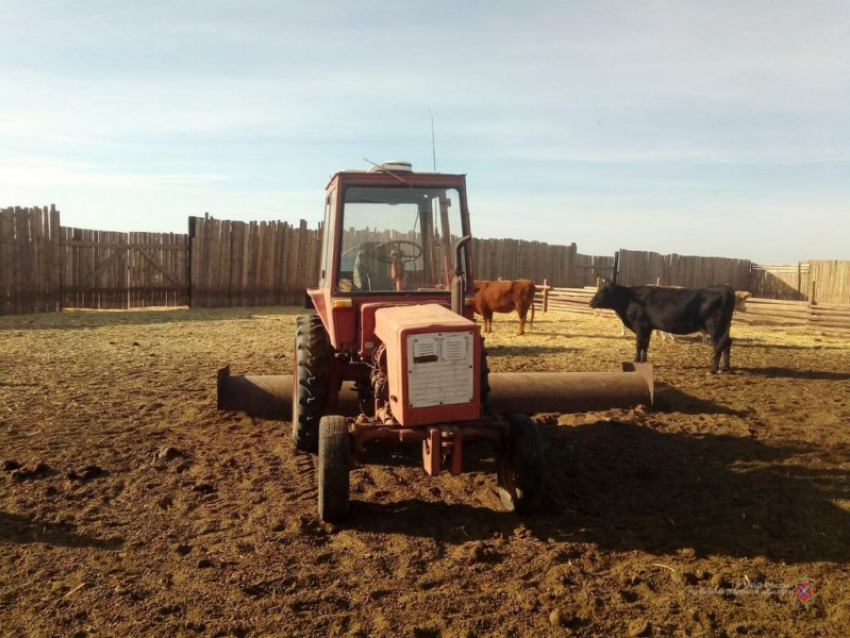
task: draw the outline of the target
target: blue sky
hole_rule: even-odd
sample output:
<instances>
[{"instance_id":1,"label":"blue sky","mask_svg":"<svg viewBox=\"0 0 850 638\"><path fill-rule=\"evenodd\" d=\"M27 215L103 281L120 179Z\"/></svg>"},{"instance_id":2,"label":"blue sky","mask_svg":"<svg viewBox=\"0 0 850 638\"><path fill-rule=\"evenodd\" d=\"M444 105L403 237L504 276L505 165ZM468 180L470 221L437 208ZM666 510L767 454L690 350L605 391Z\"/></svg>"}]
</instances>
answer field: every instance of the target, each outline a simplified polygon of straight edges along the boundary
<instances>
[{"instance_id":1,"label":"blue sky","mask_svg":"<svg viewBox=\"0 0 850 638\"><path fill-rule=\"evenodd\" d=\"M366 167L364 160L404 159L431 170L430 111L435 119L438 171L467 173L474 234L578 244L582 253L609 254L619 248L748 258L767 263L813 258L850 259L850 3L845 1L615 2L394 1L320 2L198 0L159 2L0 0L0 206L57 203L65 225L111 230L185 232L187 216L208 213L221 218L319 221L327 177L340 168Z\"/></svg>"}]
</instances>

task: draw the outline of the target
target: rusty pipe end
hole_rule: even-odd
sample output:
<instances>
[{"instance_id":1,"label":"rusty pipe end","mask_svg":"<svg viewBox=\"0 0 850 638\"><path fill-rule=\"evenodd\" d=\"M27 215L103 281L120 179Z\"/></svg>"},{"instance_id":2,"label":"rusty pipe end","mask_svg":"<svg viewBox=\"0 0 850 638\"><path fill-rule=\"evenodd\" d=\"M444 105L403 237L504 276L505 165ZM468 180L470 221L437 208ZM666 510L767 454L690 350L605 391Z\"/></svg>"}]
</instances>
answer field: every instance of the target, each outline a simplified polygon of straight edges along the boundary
<instances>
[{"instance_id":1,"label":"rusty pipe end","mask_svg":"<svg viewBox=\"0 0 850 638\"><path fill-rule=\"evenodd\" d=\"M654 377L652 365L651 363L644 362L640 363L634 362L623 362L622 365L623 372L636 372L643 378L646 383L648 389L650 400L650 406L654 405Z\"/></svg>"}]
</instances>

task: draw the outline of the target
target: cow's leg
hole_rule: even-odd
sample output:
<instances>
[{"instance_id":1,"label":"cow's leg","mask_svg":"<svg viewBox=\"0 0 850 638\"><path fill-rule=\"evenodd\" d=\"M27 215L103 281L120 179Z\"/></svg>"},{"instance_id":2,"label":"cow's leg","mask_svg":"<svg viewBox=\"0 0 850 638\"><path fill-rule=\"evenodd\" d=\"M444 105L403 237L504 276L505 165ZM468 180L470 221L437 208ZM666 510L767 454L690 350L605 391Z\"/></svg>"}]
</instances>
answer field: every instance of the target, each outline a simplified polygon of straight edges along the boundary
<instances>
[{"instance_id":1,"label":"cow's leg","mask_svg":"<svg viewBox=\"0 0 850 638\"><path fill-rule=\"evenodd\" d=\"M484 311L483 315L485 326L485 333L488 334L492 332L492 321L493 313L489 308Z\"/></svg>"},{"instance_id":2,"label":"cow's leg","mask_svg":"<svg viewBox=\"0 0 850 638\"><path fill-rule=\"evenodd\" d=\"M646 333L646 335L642 347L642 362L647 362L648 350L652 334L652 332L650 331Z\"/></svg>"},{"instance_id":3,"label":"cow's leg","mask_svg":"<svg viewBox=\"0 0 850 638\"><path fill-rule=\"evenodd\" d=\"M646 362L649 343L651 338L652 330L639 327L636 328L636 351L635 362Z\"/></svg>"},{"instance_id":4,"label":"cow's leg","mask_svg":"<svg viewBox=\"0 0 850 638\"><path fill-rule=\"evenodd\" d=\"M517 310L519 317L519 330L518 335L525 335L525 330L526 320L527 308L524 309L519 306Z\"/></svg>"},{"instance_id":5,"label":"cow's leg","mask_svg":"<svg viewBox=\"0 0 850 638\"><path fill-rule=\"evenodd\" d=\"M711 373L714 374L718 373L719 364L721 355L724 345L723 333L719 329L716 323L712 322L706 324L706 328L709 335L710 335L713 349L711 368Z\"/></svg>"},{"instance_id":6,"label":"cow's leg","mask_svg":"<svg viewBox=\"0 0 850 638\"><path fill-rule=\"evenodd\" d=\"M730 335L728 330L723 337L723 370L728 371L731 369L730 364L730 358L731 346L733 341Z\"/></svg>"}]
</instances>

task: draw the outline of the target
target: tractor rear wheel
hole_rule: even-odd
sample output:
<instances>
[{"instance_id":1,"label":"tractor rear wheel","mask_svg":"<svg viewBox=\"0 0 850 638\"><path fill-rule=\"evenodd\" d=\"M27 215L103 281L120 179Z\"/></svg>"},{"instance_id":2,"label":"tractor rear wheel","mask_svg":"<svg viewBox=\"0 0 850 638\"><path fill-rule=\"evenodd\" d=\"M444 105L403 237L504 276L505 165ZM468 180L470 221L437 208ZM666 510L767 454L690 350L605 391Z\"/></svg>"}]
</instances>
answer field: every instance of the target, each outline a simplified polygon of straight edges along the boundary
<instances>
[{"instance_id":1,"label":"tractor rear wheel","mask_svg":"<svg viewBox=\"0 0 850 638\"><path fill-rule=\"evenodd\" d=\"M315 453L318 447L319 421L323 415L327 396L328 372L330 357L328 337L320 318L314 315L302 315L296 319L295 348L295 363L293 373L293 397L292 433L294 445L297 450Z\"/></svg>"},{"instance_id":2,"label":"tractor rear wheel","mask_svg":"<svg viewBox=\"0 0 850 638\"><path fill-rule=\"evenodd\" d=\"M507 510L519 514L529 514L537 510L542 501L545 478L544 456L542 440L536 424L531 418L525 415L514 414L509 416L510 426L510 435L507 444L499 453L498 466L498 477L499 495L503 505Z\"/></svg>"},{"instance_id":3,"label":"tractor rear wheel","mask_svg":"<svg viewBox=\"0 0 850 638\"><path fill-rule=\"evenodd\" d=\"M318 487L318 504L320 519L326 522L339 522L348 516L350 502L350 468L351 458L349 434L345 416L326 416L321 418L319 430Z\"/></svg>"}]
</instances>

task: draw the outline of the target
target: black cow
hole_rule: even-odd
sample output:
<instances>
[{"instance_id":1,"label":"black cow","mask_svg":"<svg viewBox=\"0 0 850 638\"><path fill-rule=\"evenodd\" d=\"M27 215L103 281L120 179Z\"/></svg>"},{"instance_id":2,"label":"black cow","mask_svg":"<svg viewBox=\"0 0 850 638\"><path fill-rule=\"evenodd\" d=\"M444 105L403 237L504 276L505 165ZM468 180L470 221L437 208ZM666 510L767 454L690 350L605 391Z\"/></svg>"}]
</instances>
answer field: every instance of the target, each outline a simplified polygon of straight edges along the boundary
<instances>
[{"instance_id":1,"label":"black cow","mask_svg":"<svg viewBox=\"0 0 850 638\"><path fill-rule=\"evenodd\" d=\"M656 329L673 334L690 334L696 332L704 332L710 336L714 351L711 369L712 373L718 372L721 353L724 357L723 370L729 370L731 341L729 332L736 301L734 290L728 285L714 286L698 289L645 286L627 287L605 282L588 304L593 308L608 308L614 310L625 326L636 334L636 362L645 362L652 331Z\"/></svg>"}]
</instances>

